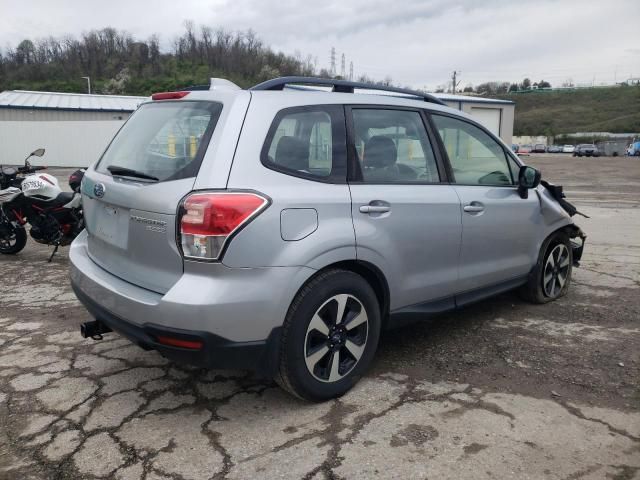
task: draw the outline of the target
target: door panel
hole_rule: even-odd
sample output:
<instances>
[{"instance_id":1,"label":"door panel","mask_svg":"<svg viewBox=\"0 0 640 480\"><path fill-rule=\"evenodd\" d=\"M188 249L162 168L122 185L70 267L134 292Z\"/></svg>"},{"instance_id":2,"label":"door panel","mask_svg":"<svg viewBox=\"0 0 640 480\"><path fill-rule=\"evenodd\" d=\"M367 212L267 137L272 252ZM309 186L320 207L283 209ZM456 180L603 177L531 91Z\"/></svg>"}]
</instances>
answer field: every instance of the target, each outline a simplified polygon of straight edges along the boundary
<instances>
[{"instance_id":1,"label":"door panel","mask_svg":"<svg viewBox=\"0 0 640 480\"><path fill-rule=\"evenodd\" d=\"M350 186L353 206L352 211L356 235L357 259L373 263L382 270L389 284L391 304L391 310L452 295L456 288L461 229L459 200L453 188L448 185L369 185L357 184ZM372 207L386 207L386 211L379 211Z\"/></svg>"},{"instance_id":2,"label":"door panel","mask_svg":"<svg viewBox=\"0 0 640 480\"><path fill-rule=\"evenodd\" d=\"M536 261L534 247L537 242L538 233L542 227L538 196L532 193L528 199L522 199L514 187L454 186L462 204L462 248L460 258L460 272L459 291L466 291L501 282L519 276L526 275ZM472 211L481 208L481 211Z\"/></svg>"},{"instance_id":3,"label":"door panel","mask_svg":"<svg viewBox=\"0 0 640 480\"><path fill-rule=\"evenodd\" d=\"M538 238L542 225L538 196L533 193L523 200L517 190L514 173L502 144L482 128L464 119L446 115L432 114L432 119L440 137L452 169L455 190L461 202L462 228L462 244L459 269L459 291L463 292L493 285L527 274L536 261Z\"/></svg>"},{"instance_id":4,"label":"door panel","mask_svg":"<svg viewBox=\"0 0 640 480\"><path fill-rule=\"evenodd\" d=\"M422 114L417 110L380 107L354 107L348 111L350 163L352 168L350 182L353 221L356 237L357 259L373 263L382 270L389 284L391 310L452 296L456 290L457 274L461 237L461 214L458 196L452 186L440 183L443 168L432 146L435 137L427 130Z\"/></svg>"}]
</instances>

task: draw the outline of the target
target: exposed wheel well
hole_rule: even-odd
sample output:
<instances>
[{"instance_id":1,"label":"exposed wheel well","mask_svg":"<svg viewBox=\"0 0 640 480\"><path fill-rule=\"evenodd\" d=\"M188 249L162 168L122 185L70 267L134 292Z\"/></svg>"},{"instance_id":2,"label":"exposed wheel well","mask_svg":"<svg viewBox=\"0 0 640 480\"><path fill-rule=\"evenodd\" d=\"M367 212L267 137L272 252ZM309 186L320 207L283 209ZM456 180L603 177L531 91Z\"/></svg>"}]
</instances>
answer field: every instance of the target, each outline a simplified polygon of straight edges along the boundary
<instances>
[{"instance_id":1,"label":"exposed wheel well","mask_svg":"<svg viewBox=\"0 0 640 480\"><path fill-rule=\"evenodd\" d=\"M561 227L551 232L548 236L544 238L540 246L539 255L543 255L542 248L547 240L554 235L560 232L564 233L570 238L568 239L580 238L581 242L577 244L578 248L575 246L573 247L574 261L574 265L578 266L578 263L575 263L580 261L582 255L584 243L587 237L581 229L577 225L573 224L569 224Z\"/></svg>"}]
</instances>

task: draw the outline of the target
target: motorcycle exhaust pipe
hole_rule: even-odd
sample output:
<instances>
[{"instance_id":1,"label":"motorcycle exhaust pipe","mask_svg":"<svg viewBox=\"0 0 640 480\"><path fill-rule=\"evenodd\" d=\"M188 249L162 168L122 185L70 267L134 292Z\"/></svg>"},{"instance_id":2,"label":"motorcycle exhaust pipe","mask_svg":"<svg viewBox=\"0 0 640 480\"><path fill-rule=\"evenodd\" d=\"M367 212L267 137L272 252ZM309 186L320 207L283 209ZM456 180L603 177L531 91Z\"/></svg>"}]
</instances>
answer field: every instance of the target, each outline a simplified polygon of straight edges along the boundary
<instances>
[{"instance_id":1,"label":"motorcycle exhaust pipe","mask_svg":"<svg viewBox=\"0 0 640 480\"><path fill-rule=\"evenodd\" d=\"M105 334L113 331L111 328L98 320L93 321L85 322L81 325L81 334L83 338L90 338L94 340L103 340L103 334Z\"/></svg>"}]
</instances>

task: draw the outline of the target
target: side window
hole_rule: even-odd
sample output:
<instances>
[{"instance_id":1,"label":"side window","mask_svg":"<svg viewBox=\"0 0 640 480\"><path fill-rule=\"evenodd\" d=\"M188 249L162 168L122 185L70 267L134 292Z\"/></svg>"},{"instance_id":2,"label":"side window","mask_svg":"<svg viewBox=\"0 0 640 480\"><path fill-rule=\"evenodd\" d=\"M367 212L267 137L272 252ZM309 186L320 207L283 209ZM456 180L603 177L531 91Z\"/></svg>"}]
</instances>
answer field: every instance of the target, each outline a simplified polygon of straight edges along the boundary
<instances>
[{"instance_id":1,"label":"side window","mask_svg":"<svg viewBox=\"0 0 640 480\"><path fill-rule=\"evenodd\" d=\"M284 110L278 113L269 131L262 153L262 163L270 168L299 176L327 180L344 180L346 175L346 146L342 108L333 106L296 107Z\"/></svg>"},{"instance_id":2,"label":"side window","mask_svg":"<svg viewBox=\"0 0 640 480\"><path fill-rule=\"evenodd\" d=\"M432 117L447 152L451 165L456 183L471 185L513 185L510 169L502 146L481 129L470 123L450 117L432 114Z\"/></svg>"},{"instance_id":3,"label":"side window","mask_svg":"<svg viewBox=\"0 0 640 480\"><path fill-rule=\"evenodd\" d=\"M365 183L436 183L440 181L433 151L421 115L414 111L383 109L353 108L352 112L355 149Z\"/></svg>"}]
</instances>

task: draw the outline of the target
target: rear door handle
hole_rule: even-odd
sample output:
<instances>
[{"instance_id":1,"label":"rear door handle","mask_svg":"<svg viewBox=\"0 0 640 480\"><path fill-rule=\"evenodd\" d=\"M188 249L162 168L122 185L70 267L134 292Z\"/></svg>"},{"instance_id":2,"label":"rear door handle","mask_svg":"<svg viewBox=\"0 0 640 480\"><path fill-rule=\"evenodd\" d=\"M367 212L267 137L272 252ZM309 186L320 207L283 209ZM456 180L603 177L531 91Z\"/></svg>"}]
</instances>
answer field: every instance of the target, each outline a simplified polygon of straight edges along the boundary
<instances>
[{"instance_id":1,"label":"rear door handle","mask_svg":"<svg viewBox=\"0 0 640 480\"><path fill-rule=\"evenodd\" d=\"M385 213L390 211L390 207L389 206L379 205L363 205L359 207L359 211L362 213Z\"/></svg>"},{"instance_id":2,"label":"rear door handle","mask_svg":"<svg viewBox=\"0 0 640 480\"><path fill-rule=\"evenodd\" d=\"M483 212L484 210L484 205L483 205L479 202L471 202L470 204L463 206L463 210L468 213L476 213Z\"/></svg>"}]
</instances>

